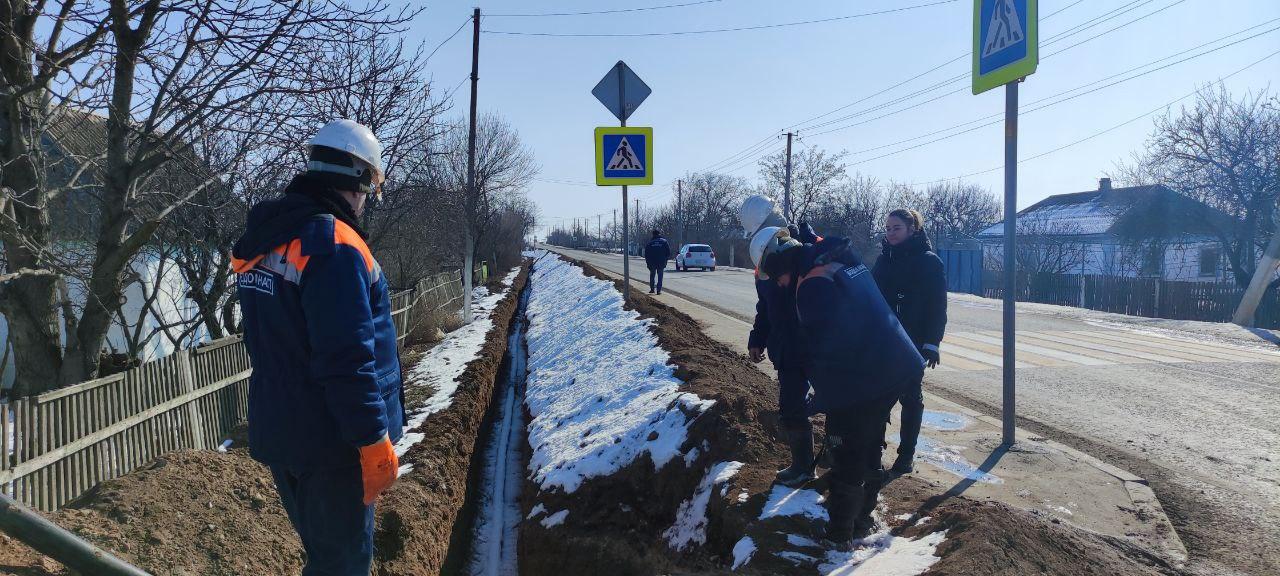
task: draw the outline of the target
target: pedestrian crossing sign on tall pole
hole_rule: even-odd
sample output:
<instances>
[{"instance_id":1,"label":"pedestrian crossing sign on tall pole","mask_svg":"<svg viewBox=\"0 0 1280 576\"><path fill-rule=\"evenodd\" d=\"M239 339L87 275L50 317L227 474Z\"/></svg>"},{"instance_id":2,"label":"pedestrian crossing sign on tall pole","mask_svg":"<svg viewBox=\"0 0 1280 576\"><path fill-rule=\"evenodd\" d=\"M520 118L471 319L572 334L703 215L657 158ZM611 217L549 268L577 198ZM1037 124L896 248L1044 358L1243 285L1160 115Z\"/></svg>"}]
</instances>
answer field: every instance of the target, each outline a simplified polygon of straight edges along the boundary
<instances>
[{"instance_id":1,"label":"pedestrian crossing sign on tall pole","mask_svg":"<svg viewBox=\"0 0 1280 576\"><path fill-rule=\"evenodd\" d=\"M651 127L599 127L595 129L595 141L596 183L601 186L640 185L651 185L653 181L653 131Z\"/></svg>"},{"instance_id":2,"label":"pedestrian crossing sign on tall pole","mask_svg":"<svg viewBox=\"0 0 1280 576\"><path fill-rule=\"evenodd\" d=\"M974 14L972 90L977 94L1025 77L1035 72L1038 64L1038 25L1037 0L975 0Z\"/></svg>"}]
</instances>

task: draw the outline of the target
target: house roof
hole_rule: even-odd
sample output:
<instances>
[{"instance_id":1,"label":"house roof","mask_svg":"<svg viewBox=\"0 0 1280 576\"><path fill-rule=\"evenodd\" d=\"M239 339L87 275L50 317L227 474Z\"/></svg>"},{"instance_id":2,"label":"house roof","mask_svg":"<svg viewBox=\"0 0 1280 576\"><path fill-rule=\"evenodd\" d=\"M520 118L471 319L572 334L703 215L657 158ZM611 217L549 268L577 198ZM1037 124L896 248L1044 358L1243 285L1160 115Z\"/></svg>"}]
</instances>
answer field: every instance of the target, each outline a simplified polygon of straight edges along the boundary
<instances>
[{"instance_id":1,"label":"house roof","mask_svg":"<svg viewBox=\"0 0 1280 576\"><path fill-rule=\"evenodd\" d=\"M1231 217L1200 202L1158 184L1152 185L1117 188L1105 187L1091 191L1054 195L1018 212L1019 235L1081 236L1095 235L1109 235L1133 238L1168 237L1192 234L1209 234L1214 226L1228 223ZM983 240L1003 236L1003 222L998 222L979 232L977 236Z\"/></svg>"}]
</instances>

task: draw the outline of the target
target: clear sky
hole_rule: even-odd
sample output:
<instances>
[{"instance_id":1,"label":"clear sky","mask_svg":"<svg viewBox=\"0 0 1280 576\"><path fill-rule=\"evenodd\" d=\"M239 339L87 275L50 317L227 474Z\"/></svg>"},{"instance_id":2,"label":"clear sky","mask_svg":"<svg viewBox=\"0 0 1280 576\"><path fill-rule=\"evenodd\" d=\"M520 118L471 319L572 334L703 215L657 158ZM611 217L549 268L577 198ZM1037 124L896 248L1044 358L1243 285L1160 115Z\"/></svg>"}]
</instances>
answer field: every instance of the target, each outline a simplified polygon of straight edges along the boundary
<instances>
[{"instance_id":1,"label":"clear sky","mask_svg":"<svg viewBox=\"0 0 1280 576\"><path fill-rule=\"evenodd\" d=\"M774 0L547 0L482 2L483 30L577 34L627 34L751 27L836 18L898 9L894 12L769 29L635 37L584 37L481 34L479 107L505 116L534 151L543 171L528 191L541 210L544 226L603 213L607 222L622 202L618 187L594 187L592 128L617 122L589 91L619 58L627 62L654 91L628 123L655 128L655 186L630 188L645 207L671 201L676 177L710 167L756 180L758 156L784 148L778 133L798 129L798 145L849 151L848 168L887 181L922 183L979 172L965 179L1001 192L1003 132L999 119L1005 106L1002 88L975 96L968 91L973 3L969 0L826 0L781 2ZM1019 157L1025 159L1094 137L1019 165L1019 208L1053 194L1095 189L1098 178L1143 145L1152 128L1153 111L1221 78L1232 93L1280 91L1280 53L1280 38L1280 2L1273 0L1040 0L1041 61L1038 72L1021 85ZM454 90L470 71L471 29L469 25L439 49L428 65L438 91ZM455 32L470 15L473 3L450 1L429 4L410 34L431 49ZM621 10L676 4L687 6L609 14L533 17L500 16L512 14ZM468 88L461 85L454 99L453 115L466 114ZM1038 110L1034 108L1101 87L1096 91ZM935 68L928 74L876 96L881 91ZM853 114L857 116L824 126L814 125ZM807 123L808 119L845 106L843 110Z\"/></svg>"}]
</instances>

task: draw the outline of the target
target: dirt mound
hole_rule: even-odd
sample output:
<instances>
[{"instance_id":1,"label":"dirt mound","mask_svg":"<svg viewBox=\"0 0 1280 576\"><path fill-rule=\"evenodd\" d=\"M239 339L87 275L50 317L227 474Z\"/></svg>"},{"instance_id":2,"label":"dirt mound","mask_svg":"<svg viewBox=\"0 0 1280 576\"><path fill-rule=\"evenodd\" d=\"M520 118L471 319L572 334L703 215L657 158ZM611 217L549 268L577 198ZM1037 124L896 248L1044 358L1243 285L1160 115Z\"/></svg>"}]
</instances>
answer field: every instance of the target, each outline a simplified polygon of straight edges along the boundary
<instances>
[{"instance_id":1,"label":"dirt mound","mask_svg":"<svg viewBox=\"0 0 1280 576\"><path fill-rule=\"evenodd\" d=\"M277 497L267 468L249 458L247 451L239 449L224 453L208 451L171 452L134 473L103 483L50 517L61 526L155 574L283 574L300 572L302 565L302 550ZM14 574L66 574L58 564L29 551L18 562L0 560L0 573L8 569ZM0 549L11 549L6 541Z\"/></svg>"},{"instance_id":2,"label":"dirt mound","mask_svg":"<svg viewBox=\"0 0 1280 576\"><path fill-rule=\"evenodd\" d=\"M620 575L717 571L724 566L746 520L745 506L713 501L708 508L707 545L677 555L671 552L661 534L674 523L679 504L690 497L710 464L734 459L748 464L733 479L734 493L744 488L754 494L766 491L784 457L782 445L773 439L777 430L777 383L751 366L748 359L705 335L694 320L653 298L633 292L629 307L655 322L651 328L677 368L674 375L685 383L680 389L717 402L691 423L688 448L700 446L697 459L687 463L677 460L656 471L647 454L613 475L589 480L571 495L540 492L536 483L525 483L525 512L535 499L550 510L571 509L568 522L549 530L537 522L524 522L520 532L520 569L523 576L606 573ZM588 265L581 265L588 275L621 285Z\"/></svg>"}]
</instances>

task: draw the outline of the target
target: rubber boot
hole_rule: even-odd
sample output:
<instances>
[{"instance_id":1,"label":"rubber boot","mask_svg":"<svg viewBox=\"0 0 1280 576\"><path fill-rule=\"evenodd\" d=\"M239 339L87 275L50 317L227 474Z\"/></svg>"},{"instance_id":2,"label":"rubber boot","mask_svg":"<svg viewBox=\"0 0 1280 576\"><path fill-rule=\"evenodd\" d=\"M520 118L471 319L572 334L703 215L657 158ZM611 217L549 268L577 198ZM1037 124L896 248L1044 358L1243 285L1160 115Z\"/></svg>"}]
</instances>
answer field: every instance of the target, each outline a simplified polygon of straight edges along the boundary
<instances>
[{"instance_id":1,"label":"rubber boot","mask_svg":"<svg viewBox=\"0 0 1280 576\"><path fill-rule=\"evenodd\" d=\"M811 429L788 431L788 442L791 455L791 466L778 472L774 482L789 487L797 487L814 479L813 433Z\"/></svg>"},{"instance_id":2,"label":"rubber boot","mask_svg":"<svg viewBox=\"0 0 1280 576\"><path fill-rule=\"evenodd\" d=\"M862 487L862 507L854 521L853 538L857 539L866 537L876 530L876 524L872 515L878 503L878 496L882 486L882 474L877 471L865 477Z\"/></svg>"},{"instance_id":3,"label":"rubber boot","mask_svg":"<svg viewBox=\"0 0 1280 576\"><path fill-rule=\"evenodd\" d=\"M830 546L840 550L847 551L852 549L855 536L855 526L864 506L864 487L860 484L853 484L842 482L833 478L830 482L828 496L825 503L829 518L824 538Z\"/></svg>"},{"instance_id":4,"label":"rubber boot","mask_svg":"<svg viewBox=\"0 0 1280 576\"><path fill-rule=\"evenodd\" d=\"M909 452L900 452L890 470L897 475L902 475L912 473L914 470L913 463L914 455L914 451Z\"/></svg>"}]
</instances>

